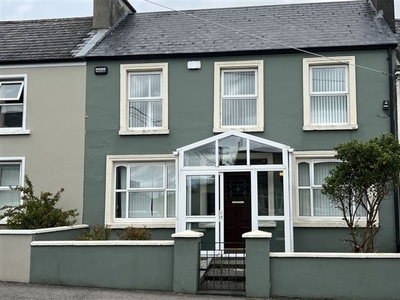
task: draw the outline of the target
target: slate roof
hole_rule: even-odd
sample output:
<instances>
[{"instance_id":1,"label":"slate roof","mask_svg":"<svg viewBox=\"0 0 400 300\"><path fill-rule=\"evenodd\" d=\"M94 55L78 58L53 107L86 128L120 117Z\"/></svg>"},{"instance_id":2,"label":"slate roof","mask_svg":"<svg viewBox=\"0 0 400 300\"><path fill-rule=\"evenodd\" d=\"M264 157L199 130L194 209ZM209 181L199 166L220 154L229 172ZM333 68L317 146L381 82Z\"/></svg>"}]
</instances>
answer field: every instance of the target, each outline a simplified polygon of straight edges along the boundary
<instances>
[{"instance_id":1,"label":"slate roof","mask_svg":"<svg viewBox=\"0 0 400 300\"><path fill-rule=\"evenodd\" d=\"M397 44L396 39L381 15L377 13L367 0L355 1L248 7L216 9L195 10L179 12L160 12L131 14L125 19L96 47L89 53L88 57L97 57L148 55L182 54L199 53L220 53L236 51L278 50L287 49L291 47L304 48L337 47L375 45L381 46ZM204 19L263 37L264 40L233 31L202 20ZM186 15L193 14L195 18Z\"/></svg>"},{"instance_id":2,"label":"slate roof","mask_svg":"<svg viewBox=\"0 0 400 300\"><path fill-rule=\"evenodd\" d=\"M84 42L89 38L92 27L92 17L86 17L82 18L48 19L40 20L16 21L0 21L0 62L28 61L59 60L67 60L72 59Z\"/></svg>"}]
</instances>

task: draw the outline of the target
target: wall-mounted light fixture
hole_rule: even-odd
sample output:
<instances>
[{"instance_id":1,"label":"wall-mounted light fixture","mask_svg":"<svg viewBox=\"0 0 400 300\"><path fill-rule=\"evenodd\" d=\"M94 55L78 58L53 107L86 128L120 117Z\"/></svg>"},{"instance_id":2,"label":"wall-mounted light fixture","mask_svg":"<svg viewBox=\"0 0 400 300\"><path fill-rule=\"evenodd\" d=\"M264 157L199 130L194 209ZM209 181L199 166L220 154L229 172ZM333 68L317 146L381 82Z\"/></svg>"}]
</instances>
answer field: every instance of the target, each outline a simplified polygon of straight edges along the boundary
<instances>
[{"instance_id":1,"label":"wall-mounted light fixture","mask_svg":"<svg viewBox=\"0 0 400 300\"><path fill-rule=\"evenodd\" d=\"M383 100L382 105L382 109L385 114L389 115L390 113L390 109L389 100Z\"/></svg>"},{"instance_id":2,"label":"wall-mounted light fixture","mask_svg":"<svg viewBox=\"0 0 400 300\"><path fill-rule=\"evenodd\" d=\"M108 67L106 66L98 66L94 68L94 74L97 75L106 75L108 72Z\"/></svg>"}]
</instances>

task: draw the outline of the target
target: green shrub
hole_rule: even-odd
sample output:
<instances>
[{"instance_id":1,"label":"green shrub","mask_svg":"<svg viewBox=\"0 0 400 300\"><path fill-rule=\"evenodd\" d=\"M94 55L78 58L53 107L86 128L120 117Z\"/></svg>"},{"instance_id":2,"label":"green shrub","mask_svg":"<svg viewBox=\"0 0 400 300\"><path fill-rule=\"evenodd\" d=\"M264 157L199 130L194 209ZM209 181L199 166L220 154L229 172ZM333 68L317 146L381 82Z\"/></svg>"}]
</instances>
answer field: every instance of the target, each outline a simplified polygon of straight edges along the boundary
<instances>
[{"instance_id":1,"label":"green shrub","mask_svg":"<svg viewBox=\"0 0 400 300\"><path fill-rule=\"evenodd\" d=\"M70 226L76 223L76 217L78 213L76 209L64 211L60 208L55 207L59 200L64 189L62 188L53 195L51 192L41 192L39 196L35 196L32 183L27 175L25 175L25 187L19 186L11 189L22 192L22 204L15 206L4 206L0 209L5 212L0 216L0 220L6 218L7 229L33 229L48 228L62 226Z\"/></svg>"},{"instance_id":2,"label":"green shrub","mask_svg":"<svg viewBox=\"0 0 400 300\"><path fill-rule=\"evenodd\" d=\"M147 240L151 239L151 234L150 230L144 227L145 228L137 228L130 226L126 228L122 231L117 233L119 240Z\"/></svg>"},{"instance_id":3,"label":"green shrub","mask_svg":"<svg viewBox=\"0 0 400 300\"><path fill-rule=\"evenodd\" d=\"M94 227L89 230L84 230L83 234L82 235L78 235L78 240L108 240L111 233L111 229L109 225L104 226L100 225L95 225Z\"/></svg>"}]
</instances>

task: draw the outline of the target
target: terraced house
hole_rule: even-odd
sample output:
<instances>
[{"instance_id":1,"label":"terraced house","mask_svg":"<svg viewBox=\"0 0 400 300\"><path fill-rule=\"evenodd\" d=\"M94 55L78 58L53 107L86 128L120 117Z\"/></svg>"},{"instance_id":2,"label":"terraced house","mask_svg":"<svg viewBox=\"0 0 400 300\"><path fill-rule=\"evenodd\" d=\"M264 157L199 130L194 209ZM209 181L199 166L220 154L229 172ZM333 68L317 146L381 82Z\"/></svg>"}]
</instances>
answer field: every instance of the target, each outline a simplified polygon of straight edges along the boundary
<instances>
[{"instance_id":1,"label":"terraced house","mask_svg":"<svg viewBox=\"0 0 400 300\"><path fill-rule=\"evenodd\" d=\"M12 191L10 187L24 184L24 175L28 175L33 183L36 192L45 191L57 192L61 187L66 188L59 205L66 209L77 209L80 214L77 219L78 223L82 222L83 206L84 138L86 87L86 63L83 57L123 16L134 10L127 1L112 1L108 7L104 1L96 1L96 18L90 17L15 21L0 21L0 202L0 208L4 205L16 205L20 203L20 192ZM103 15L105 6L107 15ZM0 223L5 224L4 218Z\"/></svg>"},{"instance_id":2,"label":"terraced house","mask_svg":"<svg viewBox=\"0 0 400 300\"><path fill-rule=\"evenodd\" d=\"M132 226L152 228L154 239L169 239L171 233L188 229L204 232L203 242L243 247L242 233L259 229L272 232L271 251L349 251L340 239L346 237L346 228L339 212L321 193L322 180L338 162L334 157L333 146L354 139L366 140L385 132L396 132L393 113L395 109L394 78L396 39L379 9L380 1L355 1L144 13L130 13L85 56L87 63L84 222L90 224L110 224L114 229ZM378 239L379 251L395 251L398 244L398 213L394 209L397 199L392 197L383 203L378 219L382 230ZM391 109L387 116L387 104Z\"/></svg>"},{"instance_id":3,"label":"terraced house","mask_svg":"<svg viewBox=\"0 0 400 300\"><path fill-rule=\"evenodd\" d=\"M20 203L20 192L10 190L10 186L23 185L24 175L28 175L32 181L37 192L44 191L56 192L63 186L65 190L60 204L65 209L77 208L82 215L83 191L84 127L86 84L86 65L82 58L76 57L84 48L86 41L90 40L92 29L92 18L75 18L71 19L59 19L16 21L0 21L0 195L0 208L4 205L16 205ZM81 222L81 214L77 221ZM0 224L5 224L4 218Z\"/></svg>"}]
</instances>

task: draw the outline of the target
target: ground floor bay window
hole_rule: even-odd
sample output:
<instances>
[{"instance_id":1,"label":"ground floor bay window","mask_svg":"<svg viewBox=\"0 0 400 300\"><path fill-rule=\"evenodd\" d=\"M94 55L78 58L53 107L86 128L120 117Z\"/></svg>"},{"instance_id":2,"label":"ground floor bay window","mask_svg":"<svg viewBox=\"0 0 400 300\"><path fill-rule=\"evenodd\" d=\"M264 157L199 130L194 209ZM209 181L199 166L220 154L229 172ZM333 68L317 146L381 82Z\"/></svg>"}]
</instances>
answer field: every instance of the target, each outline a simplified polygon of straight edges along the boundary
<instances>
[{"instance_id":1,"label":"ground floor bay window","mask_svg":"<svg viewBox=\"0 0 400 300\"><path fill-rule=\"evenodd\" d=\"M340 164L339 160L335 159L335 151L296 151L293 156L294 156L293 197L292 201L294 204L294 226L303 227L345 227L347 226L343 218L343 212L326 196L322 192L322 186L326 177L333 168ZM365 221L366 211L359 207L356 215L360 218L361 224Z\"/></svg>"},{"instance_id":2,"label":"ground floor bay window","mask_svg":"<svg viewBox=\"0 0 400 300\"><path fill-rule=\"evenodd\" d=\"M145 226L150 228L165 227L174 227L175 223L176 191L175 175L176 173L174 155L111 155L107 157L107 173L110 179L107 183L106 208L106 223L114 227L137 226L141 227Z\"/></svg>"}]
</instances>

